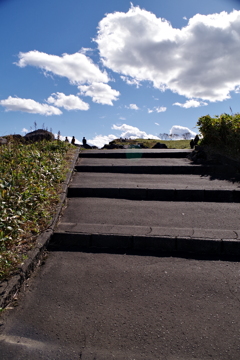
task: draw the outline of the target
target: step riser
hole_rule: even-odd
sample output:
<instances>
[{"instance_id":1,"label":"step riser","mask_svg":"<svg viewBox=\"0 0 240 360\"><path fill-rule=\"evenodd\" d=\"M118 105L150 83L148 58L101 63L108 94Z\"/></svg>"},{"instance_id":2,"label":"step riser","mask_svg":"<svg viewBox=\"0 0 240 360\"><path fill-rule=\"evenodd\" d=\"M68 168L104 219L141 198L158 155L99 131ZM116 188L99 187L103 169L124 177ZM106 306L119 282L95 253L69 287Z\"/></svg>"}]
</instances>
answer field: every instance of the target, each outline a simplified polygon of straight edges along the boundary
<instances>
[{"instance_id":1,"label":"step riser","mask_svg":"<svg viewBox=\"0 0 240 360\"><path fill-rule=\"evenodd\" d=\"M79 197L87 197L108 198L112 198L133 200L176 201L203 202L229 202L240 203L240 191L222 190L186 190L164 189L141 189L107 188L68 188L68 198Z\"/></svg>"},{"instance_id":2,"label":"step riser","mask_svg":"<svg viewBox=\"0 0 240 360\"><path fill-rule=\"evenodd\" d=\"M89 234L71 233L55 232L49 245L48 249L52 251L66 250L79 251L83 250L90 251L98 250L99 251L119 251L119 250L136 252L143 251L177 254L199 255L200 254L210 256L239 256L240 254L239 242L230 239L226 240L217 239L217 240L210 239L206 240L195 238L181 238L161 237L139 236L107 235L101 234Z\"/></svg>"},{"instance_id":3,"label":"step riser","mask_svg":"<svg viewBox=\"0 0 240 360\"><path fill-rule=\"evenodd\" d=\"M216 167L192 166L83 166L76 165L75 170L78 172L86 172L109 173L119 173L142 174L179 174L177 175L183 174L196 175L217 174L222 172L222 168Z\"/></svg>"}]
</instances>

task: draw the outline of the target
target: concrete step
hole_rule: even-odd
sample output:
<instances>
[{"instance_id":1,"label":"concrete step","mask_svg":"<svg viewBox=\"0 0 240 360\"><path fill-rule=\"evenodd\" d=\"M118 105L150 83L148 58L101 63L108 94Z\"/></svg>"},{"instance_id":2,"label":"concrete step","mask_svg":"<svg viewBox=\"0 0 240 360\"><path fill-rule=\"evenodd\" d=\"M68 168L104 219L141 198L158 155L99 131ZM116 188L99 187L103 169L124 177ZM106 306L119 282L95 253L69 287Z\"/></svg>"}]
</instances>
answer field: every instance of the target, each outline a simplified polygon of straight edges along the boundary
<instances>
[{"instance_id":1,"label":"concrete step","mask_svg":"<svg viewBox=\"0 0 240 360\"><path fill-rule=\"evenodd\" d=\"M192 152L192 150L186 149L158 149L160 150L154 149L127 149L125 150L121 149L119 150L106 150L108 151L101 150L97 150L85 151L81 152L79 156L82 158L116 158L120 159L129 158L180 158L185 158L188 154Z\"/></svg>"},{"instance_id":2,"label":"concrete step","mask_svg":"<svg viewBox=\"0 0 240 360\"><path fill-rule=\"evenodd\" d=\"M119 174L117 175L109 173L75 173L73 180L68 189L68 197L93 197L122 198L136 200L180 201L240 202L240 183L225 180L213 179L209 176L189 175L155 175L143 174L139 175L135 174Z\"/></svg>"},{"instance_id":3,"label":"concrete step","mask_svg":"<svg viewBox=\"0 0 240 360\"><path fill-rule=\"evenodd\" d=\"M240 256L240 230L237 232L229 230L189 228L167 228L143 226L132 226L89 224L80 224L62 223L54 234L49 245L49 250L54 251L109 251L113 252L120 251L142 252L167 253L172 255L183 254L205 255L217 257L226 256Z\"/></svg>"},{"instance_id":4,"label":"concrete step","mask_svg":"<svg viewBox=\"0 0 240 360\"><path fill-rule=\"evenodd\" d=\"M184 202L135 201L119 199L97 198L73 198L68 200L68 206L62 217L49 246L49 250L90 251L121 251L144 252L149 251L173 254L189 254L215 256L240 256L240 226L239 205L235 204Z\"/></svg>"},{"instance_id":5,"label":"concrete step","mask_svg":"<svg viewBox=\"0 0 240 360\"><path fill-rule=\"evenodd\" d=\"M223 168L217 165L217 166L210 165L208 166L193 165L191 166L187 165L183 166L160 166L156 165L152 166L136 165L133 166L129 164L128 166L119 166L115 165L109 166L100 165L102 166L94 165L78 165L75 167L76 171L81 172L91 172L106 173L110 173L141 174L188 174L203 175L216 174L220 174L225 171Z\"/></svg>"},{"instance_id":6,"label":"concrete step","mask_svg":"<svg viewBox=\"0 0 240 360\"><path fill-rule=\"evenodd\" d=\"M89 224L107 224L129 226L142 226L172 228L183 228L218 229L237 231L240 227L240 219L239 204L232 203L197 202L145 201L105 198L85 198L72 198L68 199L67 207L61 219L60 223Z\"/></svg>"},{"instance_id":7,"label":"concrete step","mask_svg":"<svg viewBox=\"0 0 240 360\"><path fill-rule=\"evenodd\" d=\"M133 188L89 188L70 187L68 190L68 198L77 197L87 197L110 198L122 199L139 200L143 200L174 201L179 202L177 201L208 202L222 202L226 203L230 202L239 203L240 201L240 191L233 190L208 190L186 189L155 189Z\"/></svg>"},{"instance_id":8,"label":"concrete step","mask_svg":"<svg viewBox=\"0 0 240 360\"><path fill-rule=\"evenodd\" d=\"M117 166L125 167L142 166L146 167L157 166L176 166L201 167L201 165L193 165L189 159L185 158L142 158L144 157L136 158L120 158L115 159L111 158L97 158L79 158L77 162L77 166L112 166L110 167Z\"/></svg>"},{"instance_id":9,"label":"concrete step","mask_svg":"<svg viewBox=\"0 0 240 360\"><path fill-rule=\"evenodd\" d=\"M228 168L218 165L195 165L182 155L178 157L177 152L173 152L170 158L168 152L160 151L154 155L149 151L125 153L121 150L112 152L84 152L84 157L79 158L76 168L76 172L68 189L68 205L54 234L50 246L50 250L83 249L91 250L123 249L127 251L163 251L171 254L182 253L206 254L215 256L230 255L240 255L240 217L239 212L240 192L239 183L227 180L232 175L228 173Z\"/></svg>"},{"instance_id":10,"label":"concrete step","mask_svg":"<svg viewBox=\"0 0 240 360\"><path fill-rule=\"evenodd\" d=\"M223 178L219 178L207 175L207 176L178 174L137 174L122 174L106 173L75 172L69 187L90 188L131 188L135 189L139 188L148 189L186 189L209 190L240 190L240 183L232 180L226 180Z\"/></svg>"},{"instance_id":11,"label":"concrete step","mask_svg":"<svg viewBox=\"0 0 240 360\"><path fill-rule=\"evenodd\" d=\"M216 174L225 173L229 170L227 168L220 165L207 165L193 164L189 159L185 158L144 158L122 158L118 159L106 158L79 158L76 167L76 171L81 172L123 173L142 174L196 174L200 175L209 174Z\"/></svg>"}]
</instances>

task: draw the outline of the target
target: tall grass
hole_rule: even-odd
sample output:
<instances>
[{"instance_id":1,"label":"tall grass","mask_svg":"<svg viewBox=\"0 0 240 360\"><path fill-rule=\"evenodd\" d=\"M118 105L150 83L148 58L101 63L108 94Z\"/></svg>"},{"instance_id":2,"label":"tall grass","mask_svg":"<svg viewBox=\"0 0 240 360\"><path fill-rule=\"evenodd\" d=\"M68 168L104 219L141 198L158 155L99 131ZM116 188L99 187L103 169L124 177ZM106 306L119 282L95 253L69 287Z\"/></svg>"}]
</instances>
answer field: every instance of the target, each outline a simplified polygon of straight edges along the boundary
<instances>
[{"instance_id":1,"label":"tall grass","mask_svg":"<svg viewBox=\"0 0 240 360\"><path fill-rule=\"evenodd\" d=\"M64 179L66 174L64 158L71 145L58 141L49 142L43 141L31 144L24 144L14 141L0 147L0 251L0 280L7 278L17 267L23 260L27 252L33 245L37 235L48 225L53 213L55 205L58 201L58 195L61 183Z\"/></svg>"}]
</instances>

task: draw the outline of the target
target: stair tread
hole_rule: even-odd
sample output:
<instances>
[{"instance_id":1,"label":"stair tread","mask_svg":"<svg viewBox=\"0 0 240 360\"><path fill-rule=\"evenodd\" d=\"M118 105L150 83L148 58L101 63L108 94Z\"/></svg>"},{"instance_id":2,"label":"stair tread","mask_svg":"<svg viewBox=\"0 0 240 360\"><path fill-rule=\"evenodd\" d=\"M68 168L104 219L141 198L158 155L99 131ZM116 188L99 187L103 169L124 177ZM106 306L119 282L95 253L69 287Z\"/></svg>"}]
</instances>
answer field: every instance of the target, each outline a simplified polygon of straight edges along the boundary
<instances>
[{"instance_id":1,"label":"stair tread","mask_svg":"<svg viewBox=\"0 0 240 360\"><path fill-rule=\"evenodd\" d=\"M153 226L137 226L109 224L72 223L63 222L59 224L56 232L62 233L61 232L85 234L97 234L112 235L133 236L162 237L181 237L188 238L211 239L225 239L240 240L240 229L236 231L223 229L219 229L193 228L192 227L186 228L180 228Z\"/></svg>"},{"instance_id":2,"label":"stair tread","mask_svg":"<svg viewBox=\"0 0 240 360\"><path fill-rule=\"evenodd\" d=\"M136 189L140 188L145 189L180 189L191 190L195 189L202 190L233 190L240 191L240 183L227 180L221 180L210 176L190 175L178 175L168 174L170 175L162 174L157 175L141 174L118 174L118 175L111 173L88 173L83 172L79 173L75 173L69 188L91 188L95 189L100 188L129 188Z\"/></svg>"},{"instance_id":3,"label":"stair tread","mask_svg":"<svg viewBox=\"0 0 240 360\"><path fill-rule=\"evenodd\" d=\"M61 219L61 222L74 223L106 224L138 226L153 226L181 228L201 228L235 230L240 227L240 221L239 204L235 203L194 202L150 201L145 201L107 198L72 198L68 199L68 206Z\"/></svg>"}]
</instances>

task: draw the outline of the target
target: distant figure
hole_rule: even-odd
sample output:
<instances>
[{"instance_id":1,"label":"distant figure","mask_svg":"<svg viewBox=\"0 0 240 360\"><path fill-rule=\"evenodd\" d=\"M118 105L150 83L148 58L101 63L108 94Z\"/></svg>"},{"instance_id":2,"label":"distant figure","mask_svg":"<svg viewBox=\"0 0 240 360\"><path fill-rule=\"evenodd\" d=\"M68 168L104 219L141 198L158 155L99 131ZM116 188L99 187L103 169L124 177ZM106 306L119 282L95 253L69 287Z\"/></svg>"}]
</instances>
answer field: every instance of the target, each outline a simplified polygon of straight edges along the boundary
<instances>
[{"instance_id":1,"label":"distant figure","mask_svg":"<svg viewBox=\"0 0 240 360\"><path fill-rule=\"evenodd\" d=\"M197 134L194 139L194 145L196 146L197 145L199 140L199 136Z\"/></svg>"},{"instance_id":2,"label":"distant figure","mask_svg":"<svg viewBox=\"0 0 240 360\"><path fill-rule=\"evenodd\" d=\"M71 144L75 144L75 137L73 135L71 142Z\"/></svg>"},{"instance_id":3,"label":"distant figure","mask_svg":"<svg viewBox=\"0 0 240 360\"><path fill-rule=\"evenodd\" d=\"M65 137L65 142L69 142L68 137Z\"/></svg>"},{"instance_id":4,"label":"distant figure","mask_svg":"<svg viewBox=\"0 0 240 360\"><path fill-rule=\"evenodd\" d=\"M190 144L191 149L195 148L194 147L194 141L195 140L191 139Z\"/></svg>"},{"instance_id":5,"label":"distant figure","mask_svg":"<svg viewBox=\"0 0 240 360\"><path fill-rule=\"evenodd\" d=\"M85 138L84 136L82 140L83 146L86 146L87 142L87 140Z\"/></svg>"}]
</instances>

